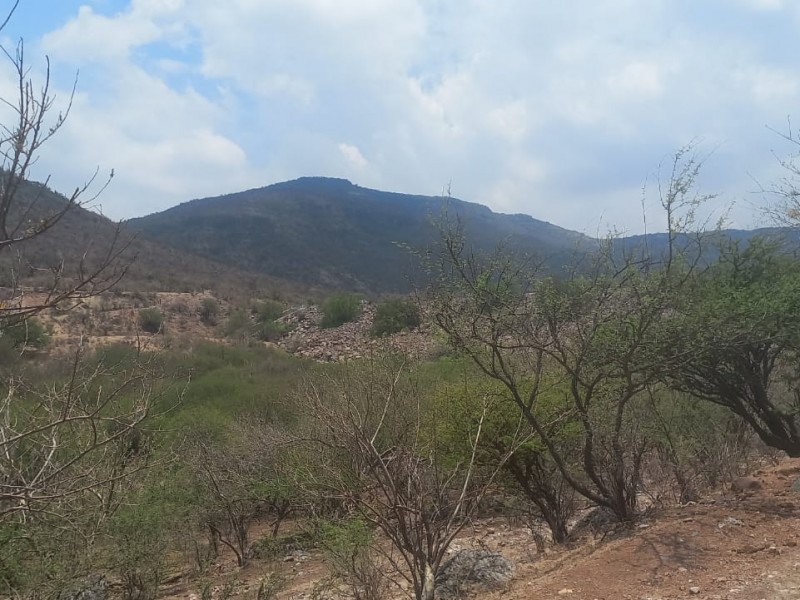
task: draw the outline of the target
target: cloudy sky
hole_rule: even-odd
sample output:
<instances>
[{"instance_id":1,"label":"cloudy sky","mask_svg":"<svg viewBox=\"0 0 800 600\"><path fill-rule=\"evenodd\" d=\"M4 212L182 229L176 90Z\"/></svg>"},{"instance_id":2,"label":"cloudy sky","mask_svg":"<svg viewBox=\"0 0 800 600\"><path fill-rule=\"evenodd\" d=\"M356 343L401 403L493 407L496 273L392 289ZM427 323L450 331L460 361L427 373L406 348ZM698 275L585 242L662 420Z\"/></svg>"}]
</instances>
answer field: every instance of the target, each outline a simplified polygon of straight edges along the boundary
<instances>
[{"instance_id":1,"label":"cloudy sky","mask_svg":"<svg viewBox=\"0 0 800 600\"><path fill-rule=\"evenodd\" d=\"M785 132L791 114L800 122L800 3L796 0L326 0L23 0L1 36L8 49L22 36L32 77L39 77L49 55L58 105L64 107L75 73L80 72L73 107L65 128L44 148L34 174L39 180L51 174L51 187L67 193L98 168L116 175L98 203L104 214L116 219L142 215L194 198L241 190L307 175L344 177L362 186L436 196L449 187L454 196L486 204L500 212L520 212L586 232L615 227L632 233L642 230L642 195L653 204L659 167L677 149L697 138L708 157L699 191L721 194L720 206L734 200L733 225L758 225L756 181L771 183L781 175L775 159L792 150L769 127ZM0 93L13 96L13 73L5 66L0 72ZM648 228L660 217L650 208Z\"/></svg>"}]
</instances>

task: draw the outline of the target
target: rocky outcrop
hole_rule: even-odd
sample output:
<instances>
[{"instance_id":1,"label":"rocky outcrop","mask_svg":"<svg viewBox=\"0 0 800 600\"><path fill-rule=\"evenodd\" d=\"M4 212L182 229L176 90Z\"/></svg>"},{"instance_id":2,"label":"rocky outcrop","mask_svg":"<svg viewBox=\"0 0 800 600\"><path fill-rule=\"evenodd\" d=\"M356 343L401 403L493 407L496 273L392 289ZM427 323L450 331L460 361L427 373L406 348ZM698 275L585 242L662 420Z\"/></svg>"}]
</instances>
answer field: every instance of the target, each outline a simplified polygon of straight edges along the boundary
<instances>
[{"instance_id":1,"label":"rocky outcrop","mask_svg":"<svg viewBox=\"0 0 800 600\"><path fill-rule=\"evenodd\" d=\"M499 553L484 549L465 549L456 552L441 568L436 579L436 597L442 600L456 600L481 591L502 588L510 581L514 573L514 564Z\"/></svg>"},{"instance_id":2,"label":"rocky outcrop","mask_svg":"<svg viewBox=\"0 0 800 600\"><path fill-rule=\"evenodd\" d=\"M430 358L442 350L431 333L432 327L426 323L411 331L405 331L377 339L369 335L375 313L375 306L365 301L362 305L362 311L358 320L335 328L323 329L319 326L322 316L320 310L315 306L305 306L292 308L280 319L292 328L291 332L279 341L278 345L288 352L303 357L325 362L332 362L363 358L387 351L404 353L415 359Z\"/></svg>"}]
</instances>

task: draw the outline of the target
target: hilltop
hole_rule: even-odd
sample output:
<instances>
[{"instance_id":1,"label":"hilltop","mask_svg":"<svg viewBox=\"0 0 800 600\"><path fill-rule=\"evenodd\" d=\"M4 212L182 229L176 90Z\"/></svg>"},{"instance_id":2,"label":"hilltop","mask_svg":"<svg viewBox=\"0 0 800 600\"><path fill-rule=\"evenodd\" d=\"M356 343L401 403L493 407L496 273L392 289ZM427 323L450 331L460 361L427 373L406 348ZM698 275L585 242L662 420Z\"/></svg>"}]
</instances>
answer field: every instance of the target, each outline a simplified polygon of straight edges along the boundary
<instances>
[{"instance_id":1,"label":"hilltop","mask_svg":"<svg viewBox=\"0 0 800 600\"><path fill-rule=\"evenodd\" d=\"M590 239L582 235L526 215L507 215L495 213L485 206L453 198L399 194L363 188L341 179L310 177L218 197L193 200L162 212L129 221L129 226L155 240L195 254L243 269L313 285L376 293L409 291L412 282L421 280L419 262L405 246L420 252L439 238L434 222L445 214L462 219L470 242L477 250L490 250L503 243L514 252L544 257L553 268L565 263L577 245Z\"/></svg>"}]
</instances>

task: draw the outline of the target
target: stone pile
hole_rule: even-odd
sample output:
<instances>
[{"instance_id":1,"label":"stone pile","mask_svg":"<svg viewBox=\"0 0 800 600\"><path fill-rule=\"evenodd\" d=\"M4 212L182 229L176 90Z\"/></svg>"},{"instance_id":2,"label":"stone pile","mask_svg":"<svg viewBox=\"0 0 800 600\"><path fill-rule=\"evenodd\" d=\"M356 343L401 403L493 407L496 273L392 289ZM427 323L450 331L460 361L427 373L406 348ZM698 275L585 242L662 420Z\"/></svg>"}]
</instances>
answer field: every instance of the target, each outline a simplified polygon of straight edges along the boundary
<instances>
[{"instance_id":1,"label":"stone pile","mask_svg":"<svg viewBox=\"0 0 800 600\"><path fill-rule=\"evenodd\" d=\"M362 301L362 311L358 320L331 329L322 329L319 324L322 318L320 310L315 306L304 306L291 308L280 320L288 324L292 329L291 333L283 337L278 343L281 348L294 355L324 362L337 362L368 357L382 352L389 351L404 353L415 359L422 359L434 356L441 348L432 335L432 327L426 323L411 331L405 331L376 339L369 334L375 314L375 305L366 301Z\"/></svg>"}]
</instances>

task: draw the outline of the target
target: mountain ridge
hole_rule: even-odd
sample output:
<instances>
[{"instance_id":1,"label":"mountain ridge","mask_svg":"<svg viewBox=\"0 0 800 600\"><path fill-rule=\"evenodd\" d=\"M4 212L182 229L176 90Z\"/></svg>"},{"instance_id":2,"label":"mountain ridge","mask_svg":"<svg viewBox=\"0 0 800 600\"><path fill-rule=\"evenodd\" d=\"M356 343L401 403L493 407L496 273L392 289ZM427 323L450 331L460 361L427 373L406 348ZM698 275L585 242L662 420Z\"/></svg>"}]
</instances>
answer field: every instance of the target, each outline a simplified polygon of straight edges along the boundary
<instances>
[{"instance_id":1,"label":"mountain ridge","mask_svg":"<svg viewBox=\"0 0 800 600\"><path fill-rule=\"evenodd\" d=\"M224 263L306 283L369 292L404 292L421 279L419 265L411 254L400 248L398 243L422 250L437 239L436 228L430 221L445 213L463 218L468 237L477 250L490 250L503 241L518 252L549 256L553 265L561 264L577 242L591 240L586 236L524 214L507 215L495 212L483 205L450 197L415 195L381 191L358 186L345 179L305 177L260 188L186 202L161 212L128 221L128 225L157 240ZM403 281L402 273L411 278Z\"/></svg>"}]
</instances>

